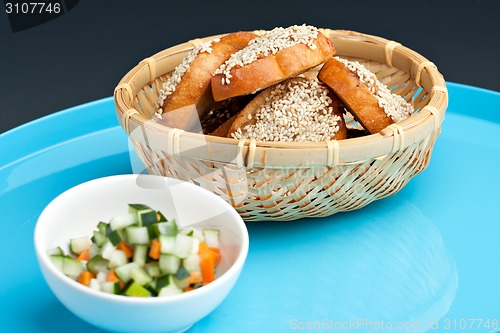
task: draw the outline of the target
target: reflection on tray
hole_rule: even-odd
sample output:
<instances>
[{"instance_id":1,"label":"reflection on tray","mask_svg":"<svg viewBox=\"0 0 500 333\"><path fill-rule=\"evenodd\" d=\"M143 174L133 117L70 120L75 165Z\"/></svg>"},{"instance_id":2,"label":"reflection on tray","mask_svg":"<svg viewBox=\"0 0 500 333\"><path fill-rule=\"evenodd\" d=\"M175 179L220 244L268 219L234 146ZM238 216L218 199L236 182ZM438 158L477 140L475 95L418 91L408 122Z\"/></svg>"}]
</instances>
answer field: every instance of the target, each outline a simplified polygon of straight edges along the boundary
<instances>
[{"instance_id":1,"label":"reflection on tray","mask_svg":"<svg viewBox=\"0 0 500 333\"><path fill-rule=\"evenodd\" d=\"M391 330L409 332L423 332L434 327L437 321L447 313L454 299L458 285L457 269L448 251L438 228L413 204L395 196L377 206L320 220L309 220L269 225L249 225L250 237L255 243L271 242L275 244L264 249L254 249L252 261L260 263L247 268L264 272L283 271L286 276L277 277L267 276L264 282L276 288L268 290L268 301L270 305L261 310L262 319L271 322L280 322L280 326L293 329L336 330L354 329L363 332ZM272 308L281 308L285 315L273 319ZM263 285L264 281L253 281L257 285Z\"/></svg>"},{"instance_id":2,"label":"reflection on tray","mask_svg":"<svg viewBox=\"0 0 500 333\"><path fill-rule=\"evenodd\" d=\"M393 323L403 322L414 323L414 327L405 331L424 331L447 312L454 299L458 283L456 267L452 261L437 227L421 213L419 209L408 201L396 202L393 210L385 210L375 217L364 216L365 221L358 224L354 233L346 223L330 236L333 246L330 263L333 267L329 284L332 286L330 310L337 318L354 319L363 318L368 321L379 322L384 319Z\"/></svg>"}]
</instances>

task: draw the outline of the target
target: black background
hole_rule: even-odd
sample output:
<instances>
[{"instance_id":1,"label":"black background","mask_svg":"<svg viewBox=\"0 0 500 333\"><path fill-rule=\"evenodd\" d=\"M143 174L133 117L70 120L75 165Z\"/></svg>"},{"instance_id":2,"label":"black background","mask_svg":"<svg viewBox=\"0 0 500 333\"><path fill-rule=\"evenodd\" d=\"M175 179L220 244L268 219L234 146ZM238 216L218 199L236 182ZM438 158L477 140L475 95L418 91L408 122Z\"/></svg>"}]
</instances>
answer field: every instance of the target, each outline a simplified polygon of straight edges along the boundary
<instances>
[{"instance_id":1,"label":"black background","mask_svg":"<svg viewBox=\"0 0 500 333\"><path fill-rule=\"evenodd\" d=\"M127 71L144 58L166 48L193 38L240 30L271 29L275 27L306 23L320 27L353 30L380 36L397 41L417 51L436 64L446 80L500 91L500 25L499 20L500 0L438 1L408 1L334 1L310 0L276 1L167 1L152 0L140 1L103 1L81 0L71 11L49 22L26 30L13 33L4 9L0 13L0 70L1 76L0 133L42 116L76 105L112 95L115 85Z\"/></svg>"}]
</instances>

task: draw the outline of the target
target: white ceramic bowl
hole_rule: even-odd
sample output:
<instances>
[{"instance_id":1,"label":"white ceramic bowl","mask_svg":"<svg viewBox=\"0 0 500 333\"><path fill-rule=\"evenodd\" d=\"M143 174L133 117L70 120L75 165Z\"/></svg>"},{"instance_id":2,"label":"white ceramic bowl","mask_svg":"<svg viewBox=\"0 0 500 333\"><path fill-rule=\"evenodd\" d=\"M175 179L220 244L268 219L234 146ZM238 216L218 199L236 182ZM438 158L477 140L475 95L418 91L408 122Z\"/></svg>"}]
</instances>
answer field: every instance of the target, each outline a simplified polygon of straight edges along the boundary
<instances>
[{"instance_id":1,"label":"white ceramic bowl","mask_svg":"<svg viewBox=\"0 0 500 333\"><path fill-rule=\"evenodd\" d=\"M126 332L183 332L214 310L226 297L236 282L246 259L249 243L248 232L242 219L232 207L223 200L212 193L192 184L164 177L145 175L122 175L96 179L77 186L63 193L52 201L45 209L39 218L35 229L34 240L37 257L43 274L49 286L61 302L71 311L89 323L107 330ZM127 212L129 203L143 203L163 212L167 218L176 218L182 225L191 224L198 227L210 226L220 228L220 243L222 259L217 269L217 277L215 281L205 286L187 293L166 297L137 298L108 294L84 286L66 276L53 265L47 253L49 249L60 246L67 252L69 239L84 235L90 235L100 220L106 221L113 217Z\"/></svg>"}]
</instances>

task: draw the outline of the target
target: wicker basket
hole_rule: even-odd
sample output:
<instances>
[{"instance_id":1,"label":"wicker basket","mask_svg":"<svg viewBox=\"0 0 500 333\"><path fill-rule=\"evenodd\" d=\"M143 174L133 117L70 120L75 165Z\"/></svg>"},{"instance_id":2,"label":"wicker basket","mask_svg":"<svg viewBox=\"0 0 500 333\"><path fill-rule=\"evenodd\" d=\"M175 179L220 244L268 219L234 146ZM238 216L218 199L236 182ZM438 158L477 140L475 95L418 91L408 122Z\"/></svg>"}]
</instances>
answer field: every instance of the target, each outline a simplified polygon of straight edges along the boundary
<instances>
[{"instance_id":1,"label":"wicker basket","mask_svg":"<svg viewBox=\"0 0 500 333\"><path fill-rule=\"evenodd\" d=\"M245 221L258 220L273 221L325 216L361 208L373 201L396 193L428 165L434 143L439 135L448 100L445 82L435 65L420 55L396 42L352 31L320 29L334 44L339 56L359 61L376 74L382 82L413 104L416 113L403 121L389 126L380 133L341 141L311 142L257 142L253 140L237 140L193 133L166 127L152 121L159 89L168 76L192 48L202 42L219 36L198 39L172 47L142 61L122 78L114 93L117 115L121 125L128 134L137 153L146 166L149 173L173 177L195 183L219 195L232 204ZM346 119L351 124L355 121Z\"/></svg>"}]
</instances>

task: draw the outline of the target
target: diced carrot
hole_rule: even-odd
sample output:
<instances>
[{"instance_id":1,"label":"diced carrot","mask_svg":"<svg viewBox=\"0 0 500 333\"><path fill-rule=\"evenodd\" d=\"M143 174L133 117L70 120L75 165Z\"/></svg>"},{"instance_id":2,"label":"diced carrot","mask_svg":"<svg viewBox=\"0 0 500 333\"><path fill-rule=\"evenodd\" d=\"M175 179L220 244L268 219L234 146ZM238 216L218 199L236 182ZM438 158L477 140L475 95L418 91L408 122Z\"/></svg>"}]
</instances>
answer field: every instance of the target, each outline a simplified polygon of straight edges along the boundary
<instances>
[{"instance_id":1,"label":"diced carrot","mask_svg":"<svg viewBox=\"0 0 500 333\"><path fill-rule=\"evenodd\" d=\"M198 254L200 257L200 265L203 283L204 285L209 283L215 280L215 263L214 252L210 250L205 242L200 242Z\"/></svg>"},{"instance_id":2,"label":"diced carrot","mask_svg":"<svg viewBox=\"0 0 500 333\"><path fill-rule=\"evenodd\" d=\"M119 250L123 251L128 259L132 258L133 256L133 248L124 242L122 241L115 247Z\"/></svg>"},{"instance_id":3,"label":"diced carrot","mask_svg":"<svg viewBox=\"0 0 500 333\"><path fill-rule=\"evenodd\" d=\"M209 249L213 252L214 256L214 263L216 267L220 262L221 257L220 250L221 249L210 247Z\"/></svg>"},{"instance_id":4,"label":"diced carrot","mask_svg":"<svg viewBox=\"0 0 500 333\"><path fill-rule=\"evenodd\" d=\"M193 271L195 272L191 272L189 277L188 279L188 283L191 284L201 283L203 281L201 272L197 271Z\"/></svg>"},{"instance_id":5,"label":"diced carrot","mask_svg":"<svg viewBox=\"0 0 500 333\"><path fill-rule=\"evenodd\" d=\"M215 280L214 260L212 255L207 255L200 261L200 265L202 274L203 284L207 284Z\"/></svg>"},{"instance_id":6,"label":"diced carrot","mask_svg":"<svg viewBox=\"0 0 500 333\"><path fill-rule=\"evenodd\" d=\"M86 286L89 286L90 282L90 280L96 277L92 272L88 271L83 271L78 277L77 281L82 284Z\"/></svg>"},{"instance_id":7,"label":"diced carrot","mask_svg":"<svg viewBox=\"0 0 500 333\"><path fill-rule=\"evenodd\" d=\"M123 289L125 285L125 283L120 280L116 274L114 270L115 269L110 269L108 272L106 279L107 282L119 282L121 290L122 289Z\"/></svg>"},{"instance_id":8,"label":"diced carrot","mask_svg":"<svg viewBox=\"0 0 500 333\"><path fill-rule=\"evenodd\" d=\"M220 254L220 249L218 248L213 247L209 247L210 251L211 249L212 251L218 253L216 254Z\"/></svg>"},{"instance_id":9,"label":"diced carrot","mask_svg":"<svg viewBox=\"0 0 500 333\"><path fill-rule=\"evenodd\" d=\"M185 292L187 292L196 289L190 286L187 287L186 287L182 290Z\"/></svg>"},{"instance_id":10,"label":"diced carrot","mask_svg":"<svg viewBox=\"0 0 500 333\"><path fill-rule=\"evenodd\" d=\"M78 255L77 260L79 261L83 261L81 260L87 261L91 259L90 257L90 253L89 249L85 249Z\"/></svg>"},{"instance_id":11,"label":"diced carrot","mask_svg":"<svg viewBox=\"0 0 500 333\"><path fill-rule=\"evenodd\" d=\"M159 240L157 239L153 239L151 243L151 245L149 253L149 257L153 259L158 260L160 257L161 245Z\"/></svg>"},{"instance_id":12,"label":"diced carrot","mask_svg":"<svg viewBox=\"0 0 500 333\"><path fill-rule=\"evenodd\" d=\"M106 281L109 282L115 282L120 281L114 270L115 269L110 269L107 274Z\"/></svg>"}]
</instances>

